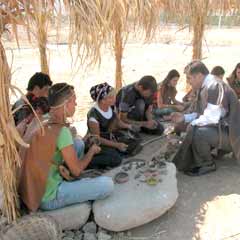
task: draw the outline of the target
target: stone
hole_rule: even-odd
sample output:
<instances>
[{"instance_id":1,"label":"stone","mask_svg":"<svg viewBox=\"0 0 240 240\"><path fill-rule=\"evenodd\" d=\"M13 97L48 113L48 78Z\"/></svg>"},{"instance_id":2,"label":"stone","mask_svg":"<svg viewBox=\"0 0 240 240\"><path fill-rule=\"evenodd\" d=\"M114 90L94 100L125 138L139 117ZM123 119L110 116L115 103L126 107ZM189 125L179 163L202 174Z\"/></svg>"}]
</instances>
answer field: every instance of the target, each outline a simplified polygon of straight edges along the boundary
<instances>
[{"instance_id":1,"label":"stone","mask_svg":"<svg viewBox=\"0 0 240 240\"><path fill-rule=\"evenodd\" d=\"M70 231L65 231L65 237L73 238L75 236L74 232Z\"/></svg>"},{"instance_id":2,"label":"stone","mask_svg":"<svg viewBox=\"0 0 240 240\"><path fill-rule=\"evenodd\" d=\"M75 238L67 237L63 237L63 240L73 240Z\"/></svg>"},{"instance_id":3,"label":"stone","mask_svg":"<svg viewBox=\"0 0 240 240\"><path fill-rule=\"evenodd\" d=\"M76 233L74 239L75 240L82 240L83 238L83 234L81 231L80 233Z\"/></svg>"},{"instance_id":4,"label":"stone","mask_svg":"<svg viewBox=\"0 0 240 240\"><path fill-rule=\"evenodd\" d=\"M48 215L54 218L58 223L64 231L69 230L77 230L81 228L86 223L89 218L91 210L91 206L90 203L86 202L87 203L76 204L59 209L54 210L50 211L46 211L42 212L43 214Z\"/></svg>"},{"instance_id":5,"label":"stone","mask_svg":"<svg viewBox=\"0 0 240 240\"><path fill-rule=\"evenodd\" d=\"M96 235L91 233L84 233L84 240L97 240Z\"/></svg>"},{"instance_id":6,"label":"stone","mask_svg":"<svg viewBox=\"0 0 240 240\"><path fill-rule=\"evenodd\" d=\"M98 232L97 236L98 238L98 240L111 240L112 238L112 236L104 232Z\"/></svg>"},{"instance_id":7,"label":"stone","mask_svg":"<svg viewBox=\"0 0 240 240\"><path fill-rule=\"evenodd\" d=\"M94 222L90 222L88 223L84 226L82 230L83 230L83 232L87 233L91 233L96 234L97 230L97 227L95 223Z\"/></svg>"},{"instance_id":8,"label":"stone","mask_svg":"<svg viewBox=\"0 0 240 240\"><path fill-rule=\"evenodd\" d=\"M125 231L142 225L150 222L164 214L167 211L174 205L178 197L177 181L176 176L176 166L172 163L166 162L166 174L164 175L160 174L161 182L159 182L155 185L151 186L146 183L134 178L135 176L141 169L132 168L129 172L129 181L122 184L115 184L115 188L112 195L105 199L95 201L93 205L93 210L95 221L99 226L110 231L116 232ZM120 167L104 174L113 178L117 173L121 171Z\"/></svg>"}]
</instances>

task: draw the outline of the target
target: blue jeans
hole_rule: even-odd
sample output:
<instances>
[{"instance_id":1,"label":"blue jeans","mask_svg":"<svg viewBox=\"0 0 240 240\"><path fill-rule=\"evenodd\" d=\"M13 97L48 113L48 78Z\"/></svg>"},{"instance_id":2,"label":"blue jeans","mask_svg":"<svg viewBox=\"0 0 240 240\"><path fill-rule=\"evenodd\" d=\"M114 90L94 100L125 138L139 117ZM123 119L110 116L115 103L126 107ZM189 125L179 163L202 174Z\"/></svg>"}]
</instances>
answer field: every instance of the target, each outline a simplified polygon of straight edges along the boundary
<instances>
[{"instance_id":1,"label":"blue jeans","mask_svg":"<svg viewBox=\"0 0 240 240\"><path fill-rule=\"evenodd\" d=\"M114 184L111 177L101 176L94 179L87 178L70 182L64 181L59 185L56 198L47 202L42 202L40 206L41 210L52 210L65 207L66 206L91 200L103 199L110 195L113 191L114 187ZM80 139L74 139L74 147L80 160L83 157L84 151L84 142Z\"/></svg>"},{"instance_id":2,"label":"blue jeans","mask_svg":"<svg viewBox=\"0 0 240 240\"><path fill-rule=\"evenodd\" d=\"M87 178L70 182L64 181L59 185L56 198L50 201L42 203L40 207L43 210L52 210L65 207L66 206L78 203L82 203L91 200L103 199L110 195L113 192L114 186L112 179L110 177L102 176L95 178L91 179Z\"/></svg>"}]
</instances>

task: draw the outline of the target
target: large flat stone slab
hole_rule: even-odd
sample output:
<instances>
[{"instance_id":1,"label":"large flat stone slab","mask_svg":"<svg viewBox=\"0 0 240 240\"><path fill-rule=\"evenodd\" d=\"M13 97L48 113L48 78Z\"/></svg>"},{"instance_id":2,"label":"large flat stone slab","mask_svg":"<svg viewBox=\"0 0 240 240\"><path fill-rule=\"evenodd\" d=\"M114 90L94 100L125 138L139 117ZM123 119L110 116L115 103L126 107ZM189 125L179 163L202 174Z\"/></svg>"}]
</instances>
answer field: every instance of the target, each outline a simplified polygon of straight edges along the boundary
<instances>
[{"instance_id":1,"label":"large flat stone slab","mask_svg":"<svg viewBox=\"0 0 240 240\"><path fill-rule=\"evenodd\" d=\"M139 171L135 166L128 172L129 176L129 181L122 184L116 184L113 194L109 197L103 200L94 201L93 210L96 223L103 228L112 231L125 231L147 223L161 216L174 205L178 197L176 174L176 169L174 164L170 163L166 163L165 173L160 174L161 181L156 185L151 186L145 182L143 182L139 179L135 179L136 175ZM107 173L106 175L113 177L120 171L122 171L122 166Z\"/></svg>"},{"instance_id":2,"label":"large flat stone slab","mask_svg":"<svg viewBox=\"0 0 240 240\"><path fill-rule=\"evenodd\" d=\"M52 216L60 225L63 231L64 230L77 230L81 228L87 221L89 218L91 210L91 204L89 203L80 203L82 204L77 204L69 206L59 209L51 211L44 211L43 213L47 215Z\"/></svg>"}]
</instances>

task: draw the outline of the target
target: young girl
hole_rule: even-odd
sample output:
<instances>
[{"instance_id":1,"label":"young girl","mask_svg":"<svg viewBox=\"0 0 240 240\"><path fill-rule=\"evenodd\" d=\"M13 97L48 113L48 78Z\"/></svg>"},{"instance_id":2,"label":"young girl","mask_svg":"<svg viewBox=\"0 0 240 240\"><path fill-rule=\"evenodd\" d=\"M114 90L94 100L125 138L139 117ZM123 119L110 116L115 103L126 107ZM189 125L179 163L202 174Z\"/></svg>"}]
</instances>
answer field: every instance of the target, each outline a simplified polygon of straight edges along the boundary
<instances>
[{"instance_id":1,"label":"young girl","mask_svg":"<svg viewBox=\"0 0 240 240\"><path fill-rule=\"evenodd\" d=\"M173 69L168 74L164 80L159 86L159 88L157 94L157 107L154 111L156 116L157 115L159 116L163 115L167 115L173 112L178 111L183 111L184 107L182 103L176 100L177 91L176 88L180 75L177 70Z\"/></svg>"},{"instance_id":2,"label":"young girl","mask_svg":"<svg viewBox=\"0 0 240 240\"><path fill-rule=\"evenodd\" d=\"M22 200L29 210L35 211L39 208L46 210L51 210L64 207L73 204L107 197L113 190L113 182L111 178L105 176L89 179L89 178L71 181L66 181L61 173L61 168L65 163L72 176L77 178L81 175L82 171L86 169L92 161L94 156L100 152L101 148L96 145L92 145L86 154L82 157L77 157L83 155L84 149L75 146L71 131L67 122L67 118L74 115L76 103L76 98L74 88L66 83L59 83L52 86L49 92L50 116L49 121L44 126L44 134L39 130L33 136L30 142L30 146L22 156L22 166L19 184L19 193Z\"/></svg>"}]
</instances>

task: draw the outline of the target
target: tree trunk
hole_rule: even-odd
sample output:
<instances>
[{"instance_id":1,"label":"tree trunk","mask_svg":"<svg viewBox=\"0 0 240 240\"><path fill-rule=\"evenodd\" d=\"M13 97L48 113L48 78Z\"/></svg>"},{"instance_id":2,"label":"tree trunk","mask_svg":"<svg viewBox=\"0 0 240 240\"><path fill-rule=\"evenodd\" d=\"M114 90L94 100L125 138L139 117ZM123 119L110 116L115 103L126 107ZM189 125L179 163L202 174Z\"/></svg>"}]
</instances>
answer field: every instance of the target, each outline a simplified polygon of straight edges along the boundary
<instances>
[{"instance_id":1,"label":"tree trunk","mask_svg":"<svg viewBox=\"0 0 240 240\"><path fill-rule=\"evenodd\" d=\"M38 28L37 33L37 38L40 55L41 71L44 73L49 74L49 68L48 63L46 50L47 40L47 17L41 14L36 20L36 24Z\"/></svg>"},{"instance_id":2,"label":"tree trunk","mask_svg":"<svg viewBox=\"0 0 240 240\"><path fill-rule=\"evenodd\" d=\"M46 42L44 46L44 43L41 43L39 46L40 58L41 68L41 72L48 74L49 74L49 70L47 58L46 49Z\"/></svg>"},{"instance_id":3,"label":"tree trunk","mask_svg":"<svg viewBox=\"0 0 240 240\"><path fill-rule=\"evenodd\" d=\"M114 45L115 57L116 66L115 75L115 86L116 90L120 90L122 87L122 66L121 64L122 60L123 48L122 43L121 26L120 26L116 29L115 34L115 47Z\"/></svg>"},{"instance_id":4,"label":"tree trunk","mask_svg":"<svg viewBox=\"0 0 240 240\"><path fill-rule=\"evenodd\" d=\"M7 218L10 223L19 216L17 207L18 205L17 182L17 169L20 165L20 160L16 146L15 141L17 135L15 126L11 112L11 108L9 98L9 93L11 77L11 73L8 65L6 56L4 48L0 40L0 105L1 112L0 117L0 179L1 187L3 191L3 213Z\"/></svg>"},{"instance_id":5,"label":"tree trunk","mask_svg":"<svg viewBox=\"0 0 240 240\"><path fill-rule=\"evenodd\" d=\"M194 60L198 59L201 60L202 56L202 44L204 32L205 22L202 16L196 16L196 20L194 21L193 30L193 50L192 59Z\"/></svg>"}]
</instances>

